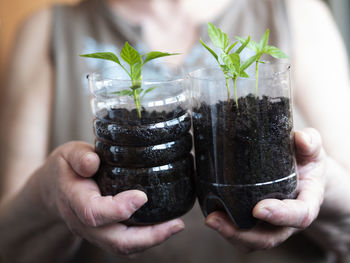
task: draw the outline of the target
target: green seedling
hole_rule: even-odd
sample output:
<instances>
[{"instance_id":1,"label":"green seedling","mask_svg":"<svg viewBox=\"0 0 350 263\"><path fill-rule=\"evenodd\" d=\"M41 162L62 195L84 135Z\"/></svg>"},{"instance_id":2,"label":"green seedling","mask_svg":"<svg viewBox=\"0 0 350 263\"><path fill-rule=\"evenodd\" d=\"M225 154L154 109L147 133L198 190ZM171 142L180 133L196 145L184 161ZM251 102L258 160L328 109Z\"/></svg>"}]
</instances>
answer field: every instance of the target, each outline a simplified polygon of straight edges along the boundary
<instances>
[{"instance_id":1,"label":"green seedling","mask_svg":"<svg viewBox=\"0 0 350 263\"><path fill-rule=\"evenodd\" d=\"M119 65L127 74L130 78L131 82L131 86L127 89L116 92L114 93L123 96L133 96L138 116L141 119L141 101L145 94L155 89L155 87L148 88L147 90L142 89L142 68L146 63L150 61L158 58L168 56L177 55L180 53L171 53L155 51L150 52L142 55L126 41L121 51L120 54L121 59L126 62L129 66L129 71L124 67L120 61L117 55L111 52L102 52L87 54L79 55L82 57L93 58L113 61Z\"/></svg>"},{"instance_id":2,"label":"green seedling","mask_svg":"<svg viewBox=\"0 0 350 263\"><path fill-rule=\"evenodd\" d=\"M248 48L252 50L256 53L255 57L256 69L255 67L256 78L255 97L257 97L258 81L259 74L258 67L259 63L264 63L260 60L263 54L268 54L275 58L281 59L289 57L282 51L276 47L271 45L268 45L269 37L269 30L268 28L258 43L252 40L250 40L247 46ZM240 41L242 45L248 40L241 37L237 36L236 36L236 38Z\"/></svg>"},{"instance_id":3,"label":"green seedling","mask_svg":"<svg viewBox=\"0 0 350 263\"><path fill-rule=\"evenodd\" d=\"M208 34L211 41L215 47L221 49L220 55L216 54L211 48L200 39L201 44L209 51L218 63L224 74L226 82L228 102L230 101L229 79L233 79L236 106L238 109L238 102L237 95L236 82L238 77L242 77L246 78L250 76L244 71L253 63L257 60L257 55L256 55L241 63L240 54L246 47L250 42L250 36L245 40L237 50L231 53L230 52L237 44L240 41L237 41L231 44L230 45L228 35L222 31L211 23L208 23Z\"/></svg>"}]
</instances>

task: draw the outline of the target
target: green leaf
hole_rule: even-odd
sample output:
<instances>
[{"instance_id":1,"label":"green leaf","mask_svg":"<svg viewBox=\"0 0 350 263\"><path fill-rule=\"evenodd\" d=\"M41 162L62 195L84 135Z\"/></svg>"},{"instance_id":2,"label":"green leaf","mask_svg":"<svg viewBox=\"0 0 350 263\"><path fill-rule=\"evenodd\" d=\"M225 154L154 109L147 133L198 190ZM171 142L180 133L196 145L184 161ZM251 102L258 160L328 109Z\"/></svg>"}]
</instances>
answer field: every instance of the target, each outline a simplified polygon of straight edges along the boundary
<instances>
[{"instance_id":1,"label":"green leaf","mask_svg":"<svg viewBox=\"0 0 350 263\"><path fill-rule=\"evenodd\" d=\"M229 71L234 71L235 69L233 63L228 54L224 53L221 53L220 56L222 61L224 62L225 66L222 67Z\"/></svg>"},{"instance_id":2,"label":"green leaf","mask_svg":"<svg viewBox=\"0 0 350 263\"><path fill-rule=\"evenodd\" d=\"M249 76L245 71L241 71L239 75L239 77L248 78L249 78Z\"/></svg>"},{"instance_id":3,"label":"green leaf","mask_svg":"<svg viewBox=\"0 0 350 263\"><path fill-rule=\"evenodd\" d=\"M231 74L236 75L239 73L240 65L240 59L239 55L235 53L229 54L229 55L225 53L221 53L221 58L229 70Z\"/></svg>"},{"instance_id":4,"label":"green leaf","mask_svg":"<svg viewBox=\"0 0 350 263\"><path fill-rule=\"evenodd\" d=\"M162 57L176 55L182 54L180 53L170 53L155 51L151 52L150 51L147 55L146 53L146 57L143 63L144 64L150 61L151 60Z\"/></svg>"},{"instance_id":5,"label":"green leaf","mask_svg":"<svg viewBox=\"0 0 350 263\"><path fill-rule=\"evenodd\" d=\"M121 65L120 61L116 55L114 53L110 52L96 52L98 53L85 54L79 55L82 57L91 58L95 58L99 59L108 60L112 61L120 65Z\"/></svg>"},{"instance_id":6,"label":"green leaf","mask_svg":"<svg viewBox=\"0 0 350 263\"><path fill-rule=\"evenodd\" d=\"M218 59L218 55L208 46L201 40L203 39L200 39L200 43L213 55L217 62L218 61L219 63Z\"/></svg>"},{"instance_id":7,"label":"green leaf","mask_svg":"<svg viewBox=\"0 0 350 263\"><path fill-rule=\"evenodd\" d=\"M221 30L211 23L208 23L208 34L211 40L215 46L225 51L229 44L229 40L226 33L222 32Z\"/></svg>"},{"instance_id":8,"label":"green leaf","mask_svg":"<svg viewBox=\"0 0 350 263\"><path fill-rule=\"evenodd\" d=\"M158 87L154 86L156 87L151 87L145 90L142 96L142 100L144 96L148 93L157 88L160 88Z\"/></svg>"},{"instance_id":9,"label":"green leaf","mask_svg":"<svg viewBox=\"0 0 350 263\"><path fill-rule=\"evenodd\" d=\"M253 56L246 60L241 66L241 70L243 70L243 71L248 68L251 64L255 62L259 56L259 54L257 54Z\"/></svg>"},{"instance_id":10,"label":"green leaf","mask_svg":"<svg viewBox=\"0 0 350 263\"><path fill-rule=\"evenodd\" d=\"M142 65L141 63L137 63L131 67L132 77L133 80L140 80L141 78Z\"/></svg>"},{"instance_id":11,"label":"green leaf","mask_svg":"<svg viewBox=\"0 0 350 263\"><path fill-rule=\"evenodd\" d=\"M127 42L125 42L124 46L121 51L121 58L130 65L130 67L137 63L142 63L141 57L139 53Z\"/></svg>"},{"instance_id":12,"label":"green leaf","mask_svg":"<svg viewBox=\"0 0 350 263\"><path fill-rule=\"evenodd\" d=\"M148 93L157 88L160 88L158 87L153 87L146 89L144 93L144 95Z\"/></svg>"},{"instance_id":13,"label":"green leaf","mask_svg":"<svg viewBox=\"0 0 350 263\"><path fill-rule=\"evenodd\" d=\"M223 72L226 73L224 72L229 72L229 68L225 65L221 65L220 63L220 66Z\"/></svg>"},{"instance_id":14,"label":"green leaf","mask_svg":"<svg viewBox=\"0 0 350 263\"><path fill-rule=\"evenodd\" d=\"M240 54L245 47L249 44L251 37L250 39L250 34L248 37L241 45L235 52L236 54Z\"/></svg>"},{"instance_id":15,"label":"green leaf","mask_svg":"<svg viewBox=\"0 0 350 263\"><path fill-rule=\"evenodd\" d=\"M259 52L259 46L255 41L251 40L250 41L247 46L250 49L256 52ZM247 40L247 39L237 36L234 38L238 39L241 43L242 44L246 42Z\"/></svg>"},{"instance_id":16,"label":"green leaf","mask_svg":"<svg viewBox=\"0 0 350 263\"><path fill-rule=\"evenodd\" d=\"M229 53L233 47L235 47L237 45L238 41L237 41L231 45L226 51L225 53L228 54L229 54Z\"/></svg>"},{"instance_id":17,"label":"green leaf","mask_svg":"<svg viewBox=\"0 0 350 263\"><path fill-rule=\"evenodd\" d=\"M131 90L127 89L128 90L123 90L116 92L111 92L112 94L116 94L122 96L133 96L133 92Z\"/></svg>"},{"instance_id":18,"label":"green leaf","mask_svg":"<svg viewBox=\"0 0 350 263\"><path fill-rule=\"evenodd\" d=\"M235 53L231 54L229 54L229 56L235 68L235 71L238 72L240 71L240 58L239 54Z\"/></svg>"},{"instance_id":19,"label":"green leaf","mask_svg":"<svg viewBox=\"0 0 350 263\"><path fill-rule=\"evenodd\" d=\"M288 58L288 56L282 51L276 47L274 46L270 46L270 45L266 47L265 46L264 52L270 55L275 58L281 59L286 58Z\"/></svg>"},{"instance_id":20,"label":"green leaf","mask_svg":"<svg viewBox=\"0 0 350 263\"><path fill-rule=\"evenodd\" d=\"M261 39L259 43L259 48L261 51L264 50L264 49L267 45L269 38L269 29L267 29Z\"/></svg>"},{"instance_id":21,"label":"green leaf","mask_svg":"<svg viewBox=\"0 0 350 263\"><path fill-rule=\"evenodd\" d=\"M137 90L136 88L136 94L139 95L142 93L143 89L142 88L138 88Z\"/></svg>"}]
</instances>

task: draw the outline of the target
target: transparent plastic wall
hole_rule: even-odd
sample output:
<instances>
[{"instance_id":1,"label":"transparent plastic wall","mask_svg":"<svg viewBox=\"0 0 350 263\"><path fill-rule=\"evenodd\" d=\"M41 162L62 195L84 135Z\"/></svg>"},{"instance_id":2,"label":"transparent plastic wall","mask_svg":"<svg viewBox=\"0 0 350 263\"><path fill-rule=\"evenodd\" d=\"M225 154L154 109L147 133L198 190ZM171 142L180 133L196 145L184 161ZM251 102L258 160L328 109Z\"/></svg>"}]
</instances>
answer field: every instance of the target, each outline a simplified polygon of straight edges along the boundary
<instances>
[{"instance_id":1,"label":"transparent plastic wall","mask_svg":"<svg viewBox=\"0 0 350 263\"><path fill-rule=\"evenodd\" d=\"M137 189L145 192L148 197L148 201L141 209L137 211L127 223L134 224L151 224L171 219L180 216L189 210L193 205L195 198L193 182L193 158L191 154L192 145L190 108L191 104L190 94L182 74L176 69L159 66L144 69L141 90L138 89L141 105L141 118L138 114L133 94L127 94L133 83L124 76L122 80L115 77L120 75L116 69L112 68L92 74L88 77L90 90L92 95L91 105L95 118L93 124L96 138L95 148L101 160L101 164L95 178L103 195L114 195L126 190Z\"/></svg>"},{"instance_id":2,"label":"transparent plastic wall","mask_svg":"<svg viewBox=\"0 0 350 263\"><path fill-rule=\"evenodd\" d=\"M292 99L289 73L290 67L286 64L260 64L258 83L255 78L255 70L247 73L253 78L237 78L235 88L233 79L226 80L223 73L220 69L201 69L191 73L190 77L192 85L193 111L193 126L197 176L196 181L198 198L204 214L207 215L216 210L223 210L227 212L239 228L251 228L256 222L252 215L252 209L257 202L266 198L294 198L297 180L294 152L293 134Z\"/></svg>"}]
</instances>

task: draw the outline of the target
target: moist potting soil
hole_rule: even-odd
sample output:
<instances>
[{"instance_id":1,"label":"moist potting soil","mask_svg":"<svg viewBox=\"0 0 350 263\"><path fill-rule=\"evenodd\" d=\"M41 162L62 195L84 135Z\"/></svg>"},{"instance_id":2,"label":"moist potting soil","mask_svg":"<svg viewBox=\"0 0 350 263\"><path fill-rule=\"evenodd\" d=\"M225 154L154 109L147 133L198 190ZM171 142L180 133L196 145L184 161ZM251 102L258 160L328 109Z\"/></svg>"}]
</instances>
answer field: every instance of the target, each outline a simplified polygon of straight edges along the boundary
<instances>
[{"instance_id":1,"label":"moist potting soil","mask_svg":"<svg viewBox=\"0 0 350 263\"><path fill-rule=\"evenodd\" d=\"M192 137L189 132L191 127L191 118L188 112L179 107L170 112L149 111L141 110L142 118L138 118L136 110L118 109L103 110L97 113L94 122L94 129L96 137L95 148L101 160L101 164L95 178L103 195L114 195L126 190L136 189L146 192L149 201L131 217L127 224L152 224L172 219L182 215L192 208L195 200L193 158L190 153L192 146Z\"/></svg>"},{"instance_id":2,"label":"moist potting soil","mask_svg":"<svg viewBox=\"0 0 350 263\"><path fill-rule=\"evenodd\" d=\"M206 215L215 210L226 210L238 226L244 228L252 227L256 222L251 213L253 208L258 201L267 198L277 198L282 199L295 197L296 182L296 171L295 167L292 134L292 123L289 99L283 97L273 98L266 96L258 98L251 94L238 99L238 108L233 100L229 101L220 101L213 105L209 105L204 102L198 107L193 110L193 121L197 176L197 194L203 210Z\"/></svg>"}]
</instances>

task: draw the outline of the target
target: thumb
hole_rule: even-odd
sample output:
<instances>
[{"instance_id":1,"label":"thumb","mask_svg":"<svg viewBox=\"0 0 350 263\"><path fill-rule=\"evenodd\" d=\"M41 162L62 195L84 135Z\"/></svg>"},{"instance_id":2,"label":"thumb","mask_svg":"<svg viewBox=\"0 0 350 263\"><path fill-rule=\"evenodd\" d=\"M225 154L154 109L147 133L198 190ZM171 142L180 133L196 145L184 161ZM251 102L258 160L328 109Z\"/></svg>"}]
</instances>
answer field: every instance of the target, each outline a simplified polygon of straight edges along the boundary
<instances>
[{"instance_id":1,"label":"thumb","mask_svg":"<svg viewBox=\"0 0 350 263\"><path fill-rule=\"evenodd\" d=\"M83 177L90 177L94 175L97 171L100 163L100 160L98 156L94 151L93 146L87 143L83 142L70 142L63 145L61 153L62 156L77 174Z\"/></svg>"},{"instance_id":2,"label":"thumb","mask_svg":"<svg viewBox=\"0 0 350 263\"><path fill-rule=\"evenodd\" d=\"M318 131L312 128L305 128L305 129L298 131L296 131L294 135L295 140L295 144L296 154L297 163L302 165L313 161L317 161L319 159L322 147L322 140L320 135Z\"/></svg>"}]
</instances>

